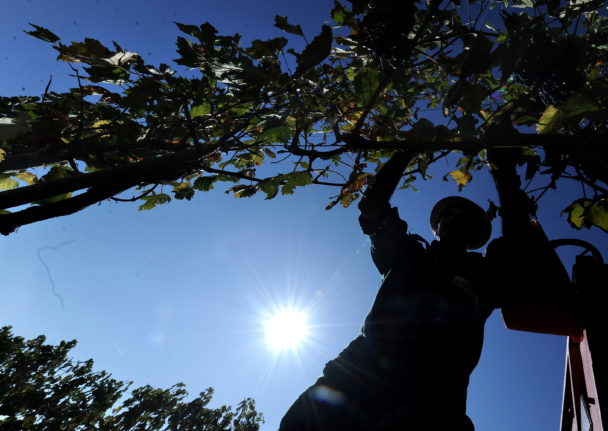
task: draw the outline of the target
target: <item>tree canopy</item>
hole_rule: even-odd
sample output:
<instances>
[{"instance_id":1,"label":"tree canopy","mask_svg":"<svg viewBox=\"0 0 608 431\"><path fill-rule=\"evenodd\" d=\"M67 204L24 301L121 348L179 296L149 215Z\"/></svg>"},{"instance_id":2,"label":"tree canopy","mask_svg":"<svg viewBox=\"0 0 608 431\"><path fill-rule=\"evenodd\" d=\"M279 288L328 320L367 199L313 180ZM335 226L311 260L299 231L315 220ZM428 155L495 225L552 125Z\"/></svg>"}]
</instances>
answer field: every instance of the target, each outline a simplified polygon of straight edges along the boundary
<instances>
[{"instance_id":1,"label":"tree canopy","mask_svg":"<svg viewBox=\"0 0 608 431\"><path fill-rule=\"evenodd\" d=\"M257 431L263 421L260 413L256 412L254 400L245 399L234 409L228 406L213 408L206 407L212 399L213 391L210 387L189 401L185 399L188 395L183 384L177 384L166 390L145 386L135 389L126 395L131 383L113 379L106 371L93 371L93 360L75 361L67 356L76 345L75 341L63 341L57 345L46 344L44 335L28 340L14 336L10 327L2 327L0 331L0 429L5 430L131 430L172 430Z\"/></svg>"},{"instance_id":2,"label":"tree canopy","mask_svg":"<svg viewBox=\"0 0 608 431\"><path fill-rule=\"evenodd\" d=\"M458 156L449 177L464 187L488 163L486 149L501 147L519 148L519 162L531 187L526 189L535 201L563 180L580 182L580 194L565 211L573 228L596 226L608 231L608 153L606 145L608 93L607 70L608 24L605 1L597 0L429 0L422 2L349 0L349 4L336 3L317 35L308 39L299 25L287 17L275 16L275 24L285 36L242 44L240 35L221 35L211 23L178 25L176 64L149 65L142 56L115 43L110 48L94 38L68 43L50 30L35 24L28 33L50 44L72 68L75 87L66 92L54 92L50 82L42 96L0 97L0 233L9 234L19 226L75 212L101 200L139 201L143 211L176 199L191 199L196 192L206 192L222 181L238 199L262 193L269 199L294 193L296 187L310 185L334 187L337 193L328 206L351 204L384 160L397 150L415 150L418 154L404 175L403 187L412 187L416 179L429 180L428 167L455 152ZM132 198L121 193L134 189Z\"/></svg>"}]
</instances>

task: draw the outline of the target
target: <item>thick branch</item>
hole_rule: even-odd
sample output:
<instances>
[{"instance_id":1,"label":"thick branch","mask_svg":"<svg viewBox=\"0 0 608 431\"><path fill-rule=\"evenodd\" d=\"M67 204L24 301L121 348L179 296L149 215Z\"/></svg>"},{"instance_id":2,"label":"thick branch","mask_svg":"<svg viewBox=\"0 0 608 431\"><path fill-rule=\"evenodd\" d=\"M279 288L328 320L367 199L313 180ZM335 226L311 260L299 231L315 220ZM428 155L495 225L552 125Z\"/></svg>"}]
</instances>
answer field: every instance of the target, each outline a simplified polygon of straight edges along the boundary
<instances>
[{"instance_id":1,"label":"thick branch","mask_svg":"<svg viewBox=\"0 0 608 431\"><path fill-rule=\"evenodd\" d=\"M410 150L414 152L451 150L458 150L472 153L487 149L499 147L532 147L558 149L571 149L581 146L594 146L605 145L606 138L602 136L587 137L584 141L580 136L566 135L553 135L519 134L515 136L496 137L486 139L463 141L437 141L433 142L412 140L408 139L388 141L374 141L358 136L342 135L344 145L334 149L325 151L309 150L296 147L289 147L289 152L295 155L314 157L324 159L328 159L334 156L348 152L384 150Z\"/></svg>"},{"instance_id":2,"label":"thick branch","mask_svg":"<svg viewBox=\"0 0 608 431\"><path fill-rule=\"evenodd\" d=\"M23 170L47 164L65 161L70 159L83 160L89 160L91 154L95 154L128 150L147 150L151 151L158 150L163 150L173 152L183 149L174 144L156 140L146 140L144 141L138 141L134 144L110 145L94 145L90 144L85 141L74 142L68 149L59 151L19 154L7 157L4 161L0 162L0 172L16 171Z\"/></svg>"},{"instance_id":3,"label":"thick branch","mask_svg":"<svg viewBox=\"0 0 608 431\"><path fill-rule=\"evenodd\" d=\"M4 235L8 235L21 226L48 219L60 216L70 215L79 211L93 204L109 198L132 187L134 185L121 182L120 184L114 184L103 186L97 186L86 192L74 197L43 206L33 206L15 213L0 215L0 234Z\"/></svg>"},{"instance_id":4,"label":"thick branch","mask_svg":"<svg viewBox=\"0 0 608 431\"><path fill-rule=\"evenodd\" d=\"M217 149L218 145L206 147L203 152L196 149L188 150L139 162L85 174L81 174L46 182L40 182L36 184L6 191L0 193L0 210L26 204L62 194L96 186L101 184L126 181L135 185L142 182L154 183L174 179L187 171L189 166L200 158L213 152Z\"/></svg>"}]
</instances>

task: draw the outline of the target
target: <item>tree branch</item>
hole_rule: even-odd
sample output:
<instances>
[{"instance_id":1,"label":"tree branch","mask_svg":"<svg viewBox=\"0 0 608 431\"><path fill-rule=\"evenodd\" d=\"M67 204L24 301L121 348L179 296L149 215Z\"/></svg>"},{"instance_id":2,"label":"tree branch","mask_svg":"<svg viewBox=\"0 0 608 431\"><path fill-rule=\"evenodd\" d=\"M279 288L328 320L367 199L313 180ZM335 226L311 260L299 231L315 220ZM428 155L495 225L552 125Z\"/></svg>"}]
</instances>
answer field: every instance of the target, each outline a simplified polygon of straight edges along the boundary
<instances>
[{"instance_id":1,"label":"tree branch","mask_svg":"<svg viewBox=\"0 0 608 431\"><path fill-rule=\"evenodd\" d=\"M5 191L0 193L0 210L26 204L62 194L96 186L100 184L118 182L122 184L125 180L134 185L144 182L155 183L174 179L182 175L199 159L217 150L221 144L217 144L205 148L201 151L194 149L182 151L171 155L163 156L139 162L85 174L81 174L46 182L40 182L33 185Z\"/></svg>"},{"instance_id":2,"label":"tree branch","mask_svg":"<svg viewBox=\"0 0 608 431\"><path fill-rule=\"evenodd\" d=\"M42 206L33 206L15 213L6 214L0 215L0 234L4 235L8 235L21 226L56 217L68 215L75 213L93 204L109 198L128 189L132 186L121 183L120 185L113 185L97 186L86 192L74 197L50 204Z\"/></svg>"}]
</instances>

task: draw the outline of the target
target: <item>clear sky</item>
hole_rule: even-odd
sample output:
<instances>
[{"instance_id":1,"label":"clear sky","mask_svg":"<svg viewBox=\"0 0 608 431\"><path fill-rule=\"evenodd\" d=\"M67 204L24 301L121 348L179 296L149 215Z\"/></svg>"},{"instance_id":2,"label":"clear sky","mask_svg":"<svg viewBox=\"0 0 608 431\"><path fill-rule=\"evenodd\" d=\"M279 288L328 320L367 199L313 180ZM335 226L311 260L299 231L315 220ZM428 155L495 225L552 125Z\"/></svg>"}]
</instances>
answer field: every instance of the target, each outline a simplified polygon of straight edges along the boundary
<instances>
[{"instance_id":1,"label":"clear sky","mask_svg":"<svg viewBox=\"0 0 608 431\"><path fill-rule=\"evenodd\" d=\"M370 259L368 240L358 229L356 208L323 210L334 190L310 187L297 190L295 195L266 201L259 197L237 200L218 191L196 195L192 202L177 201L146 212L137 212L137 204L102 203L75 215L26 226L9 237L1 238L2 288L0 292L0 325L13 325L16 334L27 337L46 334L52 343L66 338L80 340L74 352L77 359L94 358L97 368L111 372L116 378L165 387L183 380L192 394L212 385L216 392L213 404L233 404L252 396L267 419L263 431L276 429L282 415L298 395L319 376L324 364L339 353L358 334L381 280ZM0 95L41 94L51 74L55 91L73 86L66 63L55 63L56 53L46 44L23 33L29 21L47 27L67 41L93 37L109 44L114 39L124 48L141 53L151 64L175 58L176 21L191 24L209 21L223 33L240 32L246 40L271 37L281 34L273 25L274 15L286 15L302 25L309 38L318 32L333 2L316 0L305 2L224 0L220 2L203 1L29 0L3 1L0 19ZM506 331L498 311L488 321L483 356L470 384L468 410L478 431L547 431L559 428L564 369L565 337ZM264 321L273 309L293 305L307 310L310 327L309 341L296 353L274 353L264 340ZM393 200L413 231L431 240L427 219L433 204L441 197L457 193L456 186L440 179L451 167L441 165L432 184L419 184L420 192L398 191ZM540 219L550 237L578 236L596 243L605 255L608 250L606 235L597 230L573 234L559 213L568 203L568 185L543 199ZM481 175L461 193L484 206L496 196Z\"/></svg>"}]
</instances>

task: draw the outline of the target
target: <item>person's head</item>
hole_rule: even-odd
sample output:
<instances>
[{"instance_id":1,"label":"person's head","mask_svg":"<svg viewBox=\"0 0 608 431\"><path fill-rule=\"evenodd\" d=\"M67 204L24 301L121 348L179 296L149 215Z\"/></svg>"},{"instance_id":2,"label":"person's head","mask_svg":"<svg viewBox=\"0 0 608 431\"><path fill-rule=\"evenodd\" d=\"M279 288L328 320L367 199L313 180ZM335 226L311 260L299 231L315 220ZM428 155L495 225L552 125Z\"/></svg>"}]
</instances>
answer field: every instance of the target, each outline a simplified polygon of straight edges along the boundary
<instances>
[{"instance_id":1,"label":"person's head","mask_svg":"<svg viewBox=\"0 0 608 431\"><path fill-rule=\"evenodd\" d=\"M475 203L465 198L458 196L451 196L442 199L435 205L431 213L430 219L431 227L436 238L442 242L448 242L458 247L461 246L468 250L473 250L482 247L489 239L491 232L491 224L486 215L485 211Z\"/></svg>"}]
</instances>

